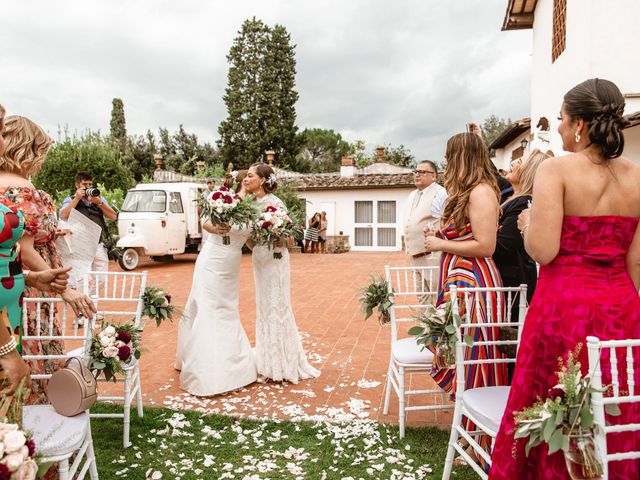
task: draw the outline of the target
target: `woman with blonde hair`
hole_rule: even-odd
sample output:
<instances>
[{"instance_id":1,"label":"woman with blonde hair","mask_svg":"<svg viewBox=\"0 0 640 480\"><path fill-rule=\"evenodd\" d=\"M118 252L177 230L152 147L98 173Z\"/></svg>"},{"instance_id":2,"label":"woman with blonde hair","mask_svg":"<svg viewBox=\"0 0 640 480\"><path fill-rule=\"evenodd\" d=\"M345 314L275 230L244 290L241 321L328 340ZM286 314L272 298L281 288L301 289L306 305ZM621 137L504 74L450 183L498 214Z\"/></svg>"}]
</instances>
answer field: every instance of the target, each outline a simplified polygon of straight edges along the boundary
<instances>
[{"instance_id":1,"label":"woman with blonde hair","mask_svg":"<svg viewBox=\"0 0 640 480\"><path fill-rule=\"evenodd\" d=\"M465 287L500 287L502 283L496 265L491 257L495 251L500 194L487 149L481 137L473 133L462 133L452 136L447 143L445 180L444 185L449 195L442 219L438 236L433 232L426 231L425 247L428 252L442 252L441 267L441 278L438 294L437 306L449 301L450 286ZM467 367L465 382L469 388L507 385L507 370L505 364L482 364ZM461 303L461 314L466 314L470 323L485 323L487 308L497 309L496 299L488 305L488 297L478 296L478 302L473 302L468 312ZM456 386L456 368L438 368L434 365L431 375L441 388L454 395ZM490 346L475 346L466 350L467 359L486 359L500 357L500 353ZM476 342L492 340L499 333L493 328L476 328L468 332ZM490 437L482 436L478 442L490 452Z\"/></svg>"},{"instance_id":2,"label":"woman with blonde hair","mask_svg":"<svg viewBox=\"0 0 640 480\"><path fill-rule=\"evenodd\" d=\"M532 299L536 287L537 275L536 264L527 253L524 247L524 243L517 226L517 219L521 212L527 208L531 200L535 175L539 165L550 156L535 148L524 161L520 158L511 162L511 170L506 176L512 185L515 193L502 204L502 212L498 224L496 248L492 257L498 268L504 286L515 287L526 283L528 302Z\"/></svg>"},{"instance_id":3,"label":"woman with blonde hair","mask_svg":"<svg viewBox=\"0 0 640 480\"><path fill-rule=\"evenodd\" d=\"M24 219L25 233L19 241L22 264L31 270L38 271L62 268L62 263L55 246L57 223L56 209L50 196L46 193L35 188L28 178L39 171L53 140L34 122L22 116L10 116L5 119L2 134L6 150L0 157L0 200L6 205L11 205L19 209ZM89 298L70 288L66 288L60 295L72 307L76 314L88 316L96 309ZM24 353L36 354L33 349L41 348L43 352L51 355L64 354L63 344L57 340L32 344L25 342ZM35 309L27 308L28 332L34 332L39 324L43 329L47 325L47 321L38 322ZM46 394L39 382L32 387L33 395L29 403L37 403L46 402ZM44 368L35 364L31 367L37 373L50 373L57 368L59 362L45 362ZM33 287L26 287L25 297L48 297L52 294ZM54 335L61 335L59 320L55 318L54 323ZM48 318L48 312L44 307L41 313L43 318Z\"/></svg>"}]
</instances>

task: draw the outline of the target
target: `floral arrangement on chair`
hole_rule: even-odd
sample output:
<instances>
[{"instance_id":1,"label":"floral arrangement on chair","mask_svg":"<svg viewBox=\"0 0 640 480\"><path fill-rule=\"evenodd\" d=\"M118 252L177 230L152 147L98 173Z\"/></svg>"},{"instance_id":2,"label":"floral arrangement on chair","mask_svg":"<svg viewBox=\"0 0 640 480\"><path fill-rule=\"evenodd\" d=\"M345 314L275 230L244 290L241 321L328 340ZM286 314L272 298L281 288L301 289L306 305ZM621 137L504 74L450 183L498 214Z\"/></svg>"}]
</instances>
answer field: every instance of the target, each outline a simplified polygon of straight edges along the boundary
<instances>
[{"instance_id":1,"label":"floral arrangement on chair","mask_svg":"<svg viewBox=\"0 0 640 480\"><path fill-rule=\"evenodd\" d=\"M202 218L208 218L213 225L226 224L248 227L256 216L257 209L252 201L253 197L247 196L243 199L237 196L234 191L224 186L220 186L209 192L204 193L198 202ZM230 237L227 235L223 235L223 245L230 245Z\"/></svg>"},{"instance_id":2,"label":"floral arrangement on chair","mask_svg":"<svg viewBox=\"0 0 640 480\"><path fill-rule=\"evenodd\" d=\"M603 467L598 455L593 436L596 427L590 401L591 394L596 391L591 385L590 375L582 376L581 365L577 360L582 344L578 344L575 350L569 353L566 363L559 359L558 383L548 391L546 400L539 399L534 405L514 414L517 427L515 434L516 439L528 439L525 450L527 456L531 448L547 442L549 455L562 449L571 478L600 478L603 474ZM607 405L607 413L611 415L619 415L620 411L617 405Z\"/></svg>"},{"instance_id":3,"label":"floral arrangement on chair","mask_svg":"<svg viewBox=\"0 0 640 480\"><path fill-rule=\"evenodd\" d=\"M101 331L93 336L91 340L90 350L89 369L95 372L96 379L102 373L106 379L115 381L115 375L124 372L124 367L134 359L139 359L141 355L140 350L140 330L131 324L114 325L104 322Z\"/></svg>"},{"instance_id":4,"label":"floral arrangement on chair","mask_svg":"<svg viewBox=\"0 0 640 480\"><path fill-rule=\"evenodd\" d=\"M365 316L365 320L372 316L374 310L378 309L378 320L381 325L390 323L390 309L393 303L393 290L389 291L389 284L385 278L372 276L370 280L370 284L360 290L363 294L360 299Z\"/></svg>"},{"instance_id":5,"label":"floral arrangement on chair","mask_svg":"<svg viewBox=\"0 0 640 480\"><path fill-rule=\"evenodd\" d=\"M158 328L164 320L172 321L175 308L171 303L171 294L167 293L163 290L156 287L151 286L146 287L142 297L143 301L143 306L142 315L155 321Z\"/></svg>"},{"instance_id":6,"label":"floral arrangement on chair","mask_svg":"<svg viewBox=\"0 0 640 480\"><path fill-rule=\"evenodd\" d=\"M300 220L295 215L289 214L286 208L280 206L268 205L253 224L251 239L258 245L267 245L273 252L273 259L282 259L281 245L290 237L299 238L302 233L302 228Z\"/></svg>"},{"instance_id":7,"label":"floral arrangement on chair","mask_svg":"<svg viewBox=\"0 0 640 480\"><path fill-rule=\"evenodd\" d=\"M24 379L13 396L5 396L0 401L0 480L10 480L14 479L25 480L36 480L39 469L35 452L35 444L29 433L22 430L22 409L24 397Z\"/></svg>"},{"instance_id":8,"label":"floral arrangement on chair","mask_svg":"<svg viewBox=\"0 0 640 480\"><path fill-rule=\"evenodd\" d=\"M415 326L409 329L408 334L416 337L417 342L422 348L429 347L434 353L434 362L437 368L454 368L455 364L455 349L457 341L456 330L463 322L466 316L454 315L452 309L452 302L449 301L438 306L428 305L424 311L414 319L423 326ZM470 336L465 334L462 339L468 346L473 346L473 340Z\"/></svg>"}]
</instances>

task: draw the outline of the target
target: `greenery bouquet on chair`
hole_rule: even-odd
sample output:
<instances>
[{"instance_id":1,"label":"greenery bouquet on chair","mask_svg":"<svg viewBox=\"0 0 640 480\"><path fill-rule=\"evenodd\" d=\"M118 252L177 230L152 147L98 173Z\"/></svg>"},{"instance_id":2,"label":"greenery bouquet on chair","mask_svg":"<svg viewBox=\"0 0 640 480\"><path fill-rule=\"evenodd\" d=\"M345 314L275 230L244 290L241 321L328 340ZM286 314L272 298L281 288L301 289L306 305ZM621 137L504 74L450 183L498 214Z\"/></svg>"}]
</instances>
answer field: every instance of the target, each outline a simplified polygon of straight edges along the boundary
<instances>
[{"instance_id":1,"label":"greenery bouquet on chair","mask_svg":"<svg viewBox=\"0 0 640 480\"><path fill-rule=\"evenodd\" d=\"M428 305L424 311L414 319L423 326L415 326L409 329L409 335L416 336L416 341L422 348L429 347L434 353L434 363L436 367L442 369L455 367L455 350L457 339L456 334L456 330L463 322L465 316L455 315L452 310L452 302L447 302L438 306ZM463 339L468 346L473 346L473 339L468 335L464 335Z\"/></svg>"},{"instance_id":2,"label":"greenery bouquet on chair","mask_svg":"<svg viewBox=\"0 0 640 480\"><path fill-rule=\"evenodd\" d=\"M139 359L141 355L140 350L140 330L131 324L114 325L104 322L101 331L93 336L91 340L90 350L89 369L93 371L96 378L102 373L106 380L116 380L115 376L124 372L124 368L135 359Z\"/></svg>"},{"instance_id":3,"label":"greenery bouquet on chair","mask_svg":"<svg viewBox=\"0 0 640 480\"><path fill-rule=\"evenodd\" d=\"M171 294L167 293L163 290L156 287L151 286L146 287L142 297L143 301L143 308L142 315L155 321L158 328L164 320L172 321L175 310L175 306L171 304Z\"/></svg>"},{"instance_id":4,"label":"greenery bouquet on chair","mask_svg":"<svg viewBox=\"0 0 640 480\"><path fill-rule=\"evenodd\" d=\"M378 320L381 325L390 323L390 309L393 303L393 290L389 291L389 285L386 279L382 277L371 277L370 284L361 289L363 294L360 299L363 311L365 315L365 320L372 316L374 310L378 309Z\"/></svg>"},{"instance_id":5,"label":"greenery bouquet on chair","mask_svg":"<svg viewBox=\"0 0 640 480\"><path fill-rule=\"evenodd\" d=\"M260 214L253 225L251 239L258 245L267 245L273 252L273 259L282 259L282 248L286 248L286 243L288 238L301 238L303 229L301 220L297 215L288 212L284 206L268 205Z\"/></svg>"},{"instance_id":6,"label":"greenery bouquet on chair","mask_svg":"<svg viewBox=\"0 0 640 480\"><path fill-rule=\"evenodd\" d=\"M209 192L204 193L198 202L201 213L201 217L209 220L214 225L225 224L238 226L248 228L257 215L257 208L252 201L253 197L248 195L243 199L237 196L234 191L224 186L220 186ZM227 235L223 235L223 245L230 245L230 237Z\"/></svg>"},{"instance_id":7,"label":"greenery bouquet on chair","mask_svg":"<svg viewBox=\"0 0 640 480\"><path fill-rule=\"evenodd\" d=\"M0 400L0 480L35 480L40 472L35 451L35 444L29 433L22 430L22 408L25 394L24 379L14 394L10 396L3 396ZM43 465L41 469L45 471L50 465Z\"/></svg>"},{"instance_id":8,"label":"greenery bouquet on chair","mask_svg":"<svg viewBox=\"0 0 640 480\"><path fill-rule=\"evenodd\" d=\"M530 449L547 442L549 455L562 449L571 479L595 479L603 476L603 467L594 440L595 423L591 403L591 394L596 391L591 385L590 375L582 376L581 365L577 360L582 344L578 344L575 350L569 353L565 364L559 357L558 383L550 389L546 399L541 399L533 405L515 414L516 426L515 439L528 439L525 448L525 454L529 455ZM619 415L620 411L616 405L607 405L607 413L611 415Z\"/></svg>"}]
</instances>

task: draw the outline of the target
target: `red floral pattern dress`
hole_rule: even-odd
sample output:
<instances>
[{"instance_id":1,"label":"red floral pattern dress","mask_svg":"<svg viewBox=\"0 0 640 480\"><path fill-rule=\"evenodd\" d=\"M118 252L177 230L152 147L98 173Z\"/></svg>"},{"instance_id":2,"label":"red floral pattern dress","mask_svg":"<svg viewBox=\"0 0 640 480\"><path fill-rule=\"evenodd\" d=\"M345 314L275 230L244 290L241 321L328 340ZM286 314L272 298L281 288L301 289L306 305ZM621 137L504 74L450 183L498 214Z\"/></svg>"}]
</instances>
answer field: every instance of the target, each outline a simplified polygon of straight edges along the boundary
<instances>
[{"instance_id":1,"label":"red floral pattern dress","mask_svg":"<svg viewBox=\"0 0 640 480\"><path fill-rule=\"evenodd\" d=\"M493 452L493 463L489 476L491 480L504 479L569 479L562 451L549 455L546 444L533 448L526 458L524 451L526 439L514 440L514 413L534 404L538 396L546 399L549 389L557 383L558 357L564 357L580 343L584 344L579 357L584 374L588 371L586 336L594 335L603 340L640 338L640 299L626 268L625 257L638 226L638 218L615 216L565 216L562 227L559 254L549 265L541 267L538 283L524 326L513 380L506 410ZM640 435L635 431L608 436L608 453L640 449ZM638 479L640 474L640 460L613 461L609 465L609 479ZM640 423L640 405L621 405L622 416L606 418L611 423ZM602 357L603 385L611 382L608 357ZM623 367L620 371L621 390L626 387L626 373ZM640 369L635 369L635 384L640 385ZM617 358L625 358L621 350Z\"/></svg>"},{"instance_id":2,"label":"red floral pattern dress","mask_svg":"<svg viewBox=\"0 0 640 480\"><path fill-rule=\"evenodd\" d=\"M0 187L0 195L21 210L24 217L25 234L34 236L34 247L50 268L59 268L63 266L54 241L57 228L57 221L56 208L50 196L45 192L29 187L5 187ZM43 354L60 355L64 354L63 342L62 341L23 342L23 354ZM35 380L32 384L32 394L28 400L28 404L48 403L43 383ZM59 361L47 361L45 362L29 362L33 373L41 374L54 372L59 366ZM28 326L28 334L32 335L37 327L35 308L27 307ZM54 296L53 294L41 291L31 287L25 287L25 297L29 298ZM41 333L45 335L45 328L47 324L49 312L47 308L41 308ZM54 335L62 335L58 319L54 319Z\"/></svg>"}]
</instances>

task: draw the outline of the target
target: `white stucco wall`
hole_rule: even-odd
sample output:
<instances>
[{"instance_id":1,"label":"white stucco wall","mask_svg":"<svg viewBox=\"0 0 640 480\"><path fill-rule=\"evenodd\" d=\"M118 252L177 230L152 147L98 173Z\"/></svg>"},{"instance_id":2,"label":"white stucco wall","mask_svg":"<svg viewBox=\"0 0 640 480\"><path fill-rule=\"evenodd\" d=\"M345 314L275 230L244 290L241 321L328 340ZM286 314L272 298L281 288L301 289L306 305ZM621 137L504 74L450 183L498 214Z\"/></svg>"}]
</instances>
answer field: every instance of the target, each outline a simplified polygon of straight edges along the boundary
<instances>
[{"instance_id":1,"label":"white stucco wall","mask_svg":"<svg viewBox=\"0 0 640 480\"><path fill-rule=\"evenodd\" d=\"M414 187L401 188L344 190L312 191L302 191L298 194L307 201L307 218L311 217L315 212L327 211L328 235L336 235L342 231L344 235L348 235L351 248L357 250L386 250L399 251L401 247L402 226L404 212L407 206L407 198ZM383 200L396 200L396 246L392 248L385 247L375 248L354 248L355 230L354 224L355 218L355 201L380 201Z\"/></svg>"},{"instance_id":2,"label":"white stucco wall","mask_svg":"<svg viewBox=\"0 0 640 480\"><path fill-rule=\"evenodd\" d=\"M532 132L540 117L545 116L550 122L549 143L542 141L535 136L533 144L544 151L551 149L557 156L563 153L561 140L557 132L558 118L563 96L572 87L589 78L606 78L616 83L623 93L640 93L640 49L636 48L637 23L640 18L640 2L636 0L567 0L566 50L552 64L551 57L553 0L539 0L535 11L533 33L531 108ZM640 110L640 98L627 99L625 113L629 114ZM630 144L637 142L637 136L632 135L628 142L631 149L640 148Z\"/></svg>"},{"instance_id":3,"label":"white stucco wall","mask_svg":"<svg viewBox=\"0 0 640 480\"><path fill-rule=\"evenodd\" d=\"M495 165L498 169L502 169L506 171L510 171L510 164L512 157L512 152L521 146L522 139L526 139L529 143L530 139L530 134L528 132L521 135L501 149L496 149L495 155L492 159ZM529 145L525 150L524 156L526 156L529 150Z\"/></svg>"}]
</instances>

